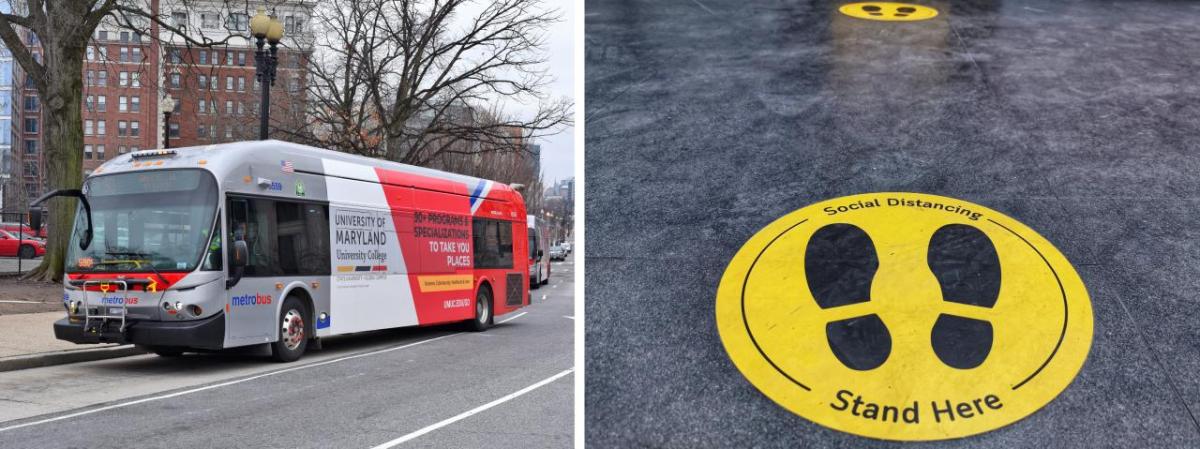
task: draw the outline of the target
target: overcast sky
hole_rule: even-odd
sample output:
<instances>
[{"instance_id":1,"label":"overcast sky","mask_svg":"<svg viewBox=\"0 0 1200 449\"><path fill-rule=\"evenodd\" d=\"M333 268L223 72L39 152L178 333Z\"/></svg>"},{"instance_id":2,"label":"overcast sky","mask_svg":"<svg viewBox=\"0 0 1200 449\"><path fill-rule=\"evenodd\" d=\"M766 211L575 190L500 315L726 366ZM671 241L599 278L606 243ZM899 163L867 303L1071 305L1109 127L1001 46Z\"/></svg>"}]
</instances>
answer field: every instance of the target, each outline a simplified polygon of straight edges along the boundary
<instances>
[{"instance_id":1,"label":"overcast sky","mask_svg":"<svg viewBox=\"0 0 1200 449\"><path fill-rule=\"evenodd\" d=\"M549 72L555 79L554 83L550 86L548 94L555 98L567 98L574 101L573 42L574 13L572 0L547 0L546 6L559 9L563 19L553 27L548 34ZM542 167L544 180L547 186L557 179L566 179L574 176L574 128L567 128L562 133L541 139L538 143L542 145Z\"/></svg>"}]
</instances>

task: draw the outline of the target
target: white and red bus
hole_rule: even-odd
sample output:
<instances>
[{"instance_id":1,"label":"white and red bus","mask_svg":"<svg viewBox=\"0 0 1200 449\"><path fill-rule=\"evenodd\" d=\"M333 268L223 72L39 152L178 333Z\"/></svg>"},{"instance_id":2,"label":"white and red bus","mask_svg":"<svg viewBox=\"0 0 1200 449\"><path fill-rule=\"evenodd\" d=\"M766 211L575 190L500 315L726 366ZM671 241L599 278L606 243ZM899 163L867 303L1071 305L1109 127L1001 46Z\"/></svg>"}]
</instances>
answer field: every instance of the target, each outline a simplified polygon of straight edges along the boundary
<instances>
[{"instance_id":1,"label":"white and red bus","mask_svg":"<svg viewBox=\"0 0 1200 449\"><path fill-rule=\"evenodd\" d=\"M168 357L193 349L211 350L267 343L278 361L291 361L300 357L312 340L334 335L398 327L464 322L474 331L488 328L496 317L529 304L526 211L520 192L502 183L277 141L258 141L175 149L138 151L116 157L94 171L79 190L51 192L37 202L63 194L81 199L67 257L64 301L69 316L53 324L57 338L78 343L129 342Z\"/></svg>"}]
</instances>

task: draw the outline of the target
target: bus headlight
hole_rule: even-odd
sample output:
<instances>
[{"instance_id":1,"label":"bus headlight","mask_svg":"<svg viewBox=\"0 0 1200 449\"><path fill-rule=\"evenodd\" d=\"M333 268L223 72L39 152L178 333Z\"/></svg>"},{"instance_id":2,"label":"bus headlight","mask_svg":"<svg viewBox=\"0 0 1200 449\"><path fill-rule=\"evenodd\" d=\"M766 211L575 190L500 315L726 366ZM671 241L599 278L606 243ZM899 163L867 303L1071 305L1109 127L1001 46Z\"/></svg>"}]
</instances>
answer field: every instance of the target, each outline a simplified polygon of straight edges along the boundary
<instances>
[{"instance_id":1,"label":"bus headlight","mask_svg":"<svg viewBox=\"0 0 1200 449\"><path fill-rule=\"evenodd\" d=\"M72 301L69 303L68 310L70 315L74 315L78 314L79 306L79 302L77 301Z\"/></svg>"}]
</instances>

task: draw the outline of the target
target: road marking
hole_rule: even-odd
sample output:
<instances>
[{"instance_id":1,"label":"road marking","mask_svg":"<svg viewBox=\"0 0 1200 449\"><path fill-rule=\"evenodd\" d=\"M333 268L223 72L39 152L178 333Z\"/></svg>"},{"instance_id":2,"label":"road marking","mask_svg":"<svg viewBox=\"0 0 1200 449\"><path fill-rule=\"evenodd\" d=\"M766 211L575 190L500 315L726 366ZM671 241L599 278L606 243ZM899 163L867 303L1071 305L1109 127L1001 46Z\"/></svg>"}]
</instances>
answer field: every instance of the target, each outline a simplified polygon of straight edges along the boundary
<instances>
[{"instance_id":1,"label":"road marking","mask_svg":"<svg viewBox=\"0 0 1200 449\"><path fill-rule=\"evenodd\" d=\"M12 300L0 300L0 303L24 304L51 304L46 302L38 301L13 300Z\"/></svg>"},{"instance_id":2,"label":"road marking","mask_svg":"<svg viewBox=\"0 0 1200 449\"><path fill-rule=\"evenodd\" d=\"M716 13L705 5L700 2L697 0L692 0L692 2L699 6L701 8L705 11L712 15L716 15Z\"/></svg>"},{"instance_id":3,"label":"road marking","mask_svg":"<svg viewBox=\"0 0 1200 449\"><path fill-rule=\"evenodd\" d=\"M469 417L516 398L572 373L575 369L571 368L510 394L455 416L423 428L398 438L374 447L371 449L386 449L391 448L421 436Z\"/></svg>"},{"instance_id":4,"label":"road marking","mask_svg":"<svg viewBox=\"0 0 1200 449\"><path fill-rule=\"evenodd\" d=\"M100 412L159 400L172 398L217 388L228 386L275 375L338 362L407 348L461 334L461 332L457 332L390 348L383 349L295 367L283 369L236 380L200 387L159 396L152 397L121 403L84 411L11 426L0 428L1 432L83 416Z\"/></svg>"},{"instance_id":5,"label":"road marking","mask_svg":"<svg viewBox=\"0 0 1200 449\"><path fill-rule=\"evenodd\" d=\"M547 299L547 295L544 294L541 299L543 300L543 301Z\"/></svg>"},{"instance_id":6,"label":"road marking","mask_svg":"<svg viewBox=\"0 0 1200 449\"><path fill-rule=\"evenodd\" d=\"M516 315L505 319L498 322L497 324L502 324L512 320L520 317L528 313L526 312L522 312Z\"/></svg>"},{"instance_id":7,"label":"road marking","mask_svg":"<svg viewBox=\"0 0 1200 449\"><path fill-rule=\"evenodd\" d=\"M569 319L574 320L574 317L572 316L565 316L565 315L562 317Z\"/></svg>"}]
</instances>

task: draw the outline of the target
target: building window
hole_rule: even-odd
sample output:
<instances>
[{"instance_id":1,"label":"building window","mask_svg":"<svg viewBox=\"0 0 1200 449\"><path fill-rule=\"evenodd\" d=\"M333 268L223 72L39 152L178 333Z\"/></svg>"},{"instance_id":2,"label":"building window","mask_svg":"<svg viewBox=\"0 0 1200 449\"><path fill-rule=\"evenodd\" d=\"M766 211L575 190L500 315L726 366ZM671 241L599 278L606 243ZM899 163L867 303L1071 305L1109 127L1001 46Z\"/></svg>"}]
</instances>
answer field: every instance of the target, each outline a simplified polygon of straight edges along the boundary
<instances>
[{"instance_id":1,"label":"building window","mask_svg":"<svg viewBox=\"0 0 1200 449\"><path fill-rule=\"evenodd\" d=\"M226 76L226 90L229 91L233 91L234 89L234 78L230 76Z\"/></svg>"},{"instance_id":2,"label":"building window","mask_svg":"<svg viewBox=\"0 0 1200 449\"><path fill-rule=\"evenodd\" d=\"M135 88L141 88L140 77L140 72L130 72L131 82L131 86Z\"/></svg>"},{"instance_id":3,"label":"building window","mask_svg":"<svg viewBox=\"0 0 1200 449\"><path fill-rule=\"evenodd\" d=\"M246 31L248 27L249 18L247 14L241 13L232 13L229 17L227 28L233 31Z\"/></svg>"},{"instance_id":4,"label":"building window","mask_svg":"<svg viewBox=\"0 0 1200 449\"><path fill-rule=\"evenodd\" d=\"M39 128L38 127L38 120L35 118L24 118L24 131L27 133L37 133Z\"/></svg>"},{"instance_id":5,"label":"building window","mask_svg":"<svg viewBox=\"0 0 1200 449\"><path fill-rule=\"evenodd\" d=\"M88 70L85 76L86 82L84 83L88 86L95 86L96 80L95 72L92 70Z\"/></svg>"},{"instance_id":6,"label":"building window","mask_svg":"<svg viewBox=\"0 0 1200 449\"><path fill-rule=\"evenodd\" d=\"M221 60L219 51L213 49L212 54L212 64L215 65L220 65Z\"/></svg>"},{"instance_id":7,"label":"building window","mask_svg":"<svg viewBox=\"0 0 1200 449\"><path fill-rule=\"evenodd\" d=\"M109 37L108 35L109 31L107 31L102 30L97 32L97 40L100 41L107 41Z\"/></svg>"},{"instance_id":8,"label":"building window","mask_svg":"<svg viewBox=\"0 0 1200 449\"><path fill-rule=\"evenodd\" d=\"M143 62L142 51L140 47L135 47L131 49L131 62Z\"/></svg>"},{"instance_id":9,"label":"building window","mask_svg":"<svg viewBox=\"0 0 1200 449\"><path fill-rule=\"evenodd\" d=\"M39 102L37 96L26 96L24 99L24 109L27 111L37 111L39 108Z\"/></svg>"},{"instance_id":10,"label":"building window","mask_svg":"<svg viewBox=\"0 0 1200 449\"><path fill-rule=\"evenodd\" d=\"M130 100L130 108L132 112L140 112L140 96L133 96Z\"/></svg>"},{"instance_id":11,"label":"building window","mask_svg":"<svg viewBox=\"0 0 1200 449\"><path fill-rule=\"evenodd\" d=\"M207 87L208 84L206 75L198 75L197 81L198 80L199 89L203 89Z\"/></svg>"},{"instance_id":12,"label":"building window","mask_svg":"<svg viewBox=\"0 0 1200 449\"><path fill-rule=\"evenodd\" d=\"M130 136L135 137L140 136L140 121L130 121Z\"/></svg>"},{"instance_id":13,"label":"building window","mask_svg":"<svg viewBox=\"0 0 1200 449\"><path fill-rule=\"evenodd\" d=\"M179 64L182 60L179 48L173 48L169 50L169 61L174 64Z\"/></svg>"},{"instance_id":14,"label":"building window","mask_svg":"<svg viewBox=\"0 0 1200 449\"><path fill-rule=\"evenodd\" d=\"M95 97L92 95L87 95L85 101L85 107L88 112L96 112L95 105Z\"/></svg>"},{"instance_id":15,"label":"building window","mask_svg":"<svg viewBox=\"0 0 1200 449\"><path fill-rule=\"evenodd\" d=\"M101 95L97 97L97 112L106 112L106 95Z\"/></svg>"},{"instance_id":16,"label":"building window","mask_svg":"<svg viewBox=\"0 0 1200 449\"><path fill-rule=\"evenodd\" d=\"M174 104L174 107L172 113L173 113L177 114L181 112L182 108L183 100L179 100L177 99Z\"/></svg>"},{"instance_id":17,"label":"building window","mask_svg":"<svg viewBox=\"0 0 1200 449\"><path fill-rule=\"evenodd\" d=\"M233 102L230 100L226 100L225 105L225 112L228 116L233 114Z\"/></svg>"},{"instance_id":18,"label":"building window","mask_svg":"<svg viewBox=\"0 0 1200 449\"><path fill-rule=\"evenodd\" d=\"M33 155L37 154L38 148L38 140L25 140L24 143L25 155Z\"/></svg>"},{"instance_id":19,"label":"building window","mask_svg":"<svg viewBox=\"0 0 1200 449\"><path fill-rule=\"evenodd\" d=\"M245 90L245 77L239 77L238 80L238 86L237 90L240 92L244 92Z\"/></svg>"},{"instance_id":20,"label":"building window","mask_svg":"<svg viewBox=\"0 0 1200 449\"><path fill-rule=\"evenodd\" d=\"M188 17L186 12L172 12L172 17L174 26L178 28L182 31L186 31L188 23Z\"/></svg>"},{"instance_id":21,"label":"building window","mask_svg":"<svg viewBox=\"0 0 1200 449\"><path fill-rule=\"evenodd\" d=\"M172 73L169 79L171 89L172 87L177 89L181 87L181 73Z\"/></svg>"},{"instance_id":22,"label":"building window","mask_svg":"<svg viewBox=\"0 0 1200 449\"><path fill-rule=\"evenodd\" d=\"M93 159L93 146L89 144L85 145L84 146L84 159L88 159L89 160Z\"/></svg>"},{"instance_id":23,"label":"building window","mask_svg":"<svg viewBox=\"0 0 1200 449\"><path fill-rule=\"evenodd\" d=\"M124 137L128 136L128 122L122 120L118 122L118 137Z\"/></svg>"},{"instance_id":24,"label":"building window","mask_svg":"<svg viewBox=\"0 0 1200 449\"><path fill-rule=\"evenodd\" d=\"M206 100L198 100L198 113L203 114L207 113L207 104Z\"/></svg>"},{"instance_id":25,"label":"building window","mask_svg":"<svg viewBox=\"0 0 1200 449\"><path fill-rule=\"evenodd\" d=\"M96 134L102 136L106 135L106 120L98 120L96 123Z\"/></svg>"},{"instance_id":26,"label":"building window","mask_svg":"<svg viewBox=\"0 0 1200 449\"><path fill-rule=\"evenodd\" d=\"M207 50L200 50L199 53L199 58L198 63L201 64L208 64L208 54Z\"/></svg>"},{"instance_id":27,"label":"building window","mask_svg":"<svg viewBox=\"0 0 1200 449\"><path fill-rule=\"evenodd\" d=\"M24 176L34 177L38 176L38 166L37 162L27 161L24 165Z\"/></svg>"},{"instance_id":28,"label":"building window","mask_svg":"<svg viewBox=\"0 0 1200 449\"><path fill-rule=\"evenodd\" d=\"M178 123L170 123L168 129L168 134L170 138L180 138L180 128Z\"/></svg>"},{"instance_id":29,"label":"building window","mask_svg":"<svg viewBox=\"0 0 1200 449\"><path fill-rule=\"evenodd\" d=\"M101 144L100 145L96 145L95 149L96 151L96 158L99 160L104 160L105 158L105 145Z\"/></svg>"},{"instance_id":30,"label":"building window","mask_svg":"<svg viewBox=\"0 0 1200 449\"><path fill-rule=\"evenodd\" d=\"M219 29L219 15L215 13L201 13L201 18L202 22L201 26L205 29Z\"/></svg>"},{"instance_id":31,"label":"building window","mask_svg":"<svg viewBox=\"0 0 1200 449\"><path fill-rule=\"evenodd\" d=\"M129 62L129 47L119 47L119 62Z\"/></svg>"},{"instance_id":32,"label":"building window","mask_svg":"<svg viewBox=\"0 0 1200 449\"><path fill-rule=\"evenodd\" d=\"M108 60L107 51L107 46L100 46L99 48L98 46L99 59L102 61L106 61Z\"/></svg>"},{"instance_id":33,"label":"building window","mask_svg":"<svg viewBox=\"0 0 1200 449\"><path fill-rule=\"evenodd\" d=\"M239 52L237 53L238 59L238 65L243 66L247 65L246 64L246 52Z\"/></svg>"},{"instance_id":34,"label":"building window","mask_svg":"<svg viewBox=\"0 0 1200 449\"><path fill-rule=\"evenodd\" d=\"M239 101L237 105L237 115L244 115L245 112L244 103Z\"/></svg>"},{"instance_id":35,"label":"building window","mask_svg":"<svg viewBox=\"0 0 1200 449\"><path fill-rule=\"evenodd\" d=\"M129 40L129 32L127 31L121 31L119 35L120 41L121 42L128 42Z\"/></svg>"},{"instance_id":36,"label":"building window","mask_svg":"<svg viewBox=\"0 0 1200 449\"><path fill-rule=\"evenodd\" d=\"M96 51L94 47L92 46L88 46L86 50L86 59L89 61L94 61L96 58Z\"/></svg>"},{"instance_id":37,"label":"building window","mask_svg":"<svg viewBox=\"0 0 1200 449\"><path fill-rule=\"evenodd\" d=\"M235 52L231 51L226 51L226 65L232 66L235 62Z\"/></svg>"},{"instance_id":38,"label":"building window","mask_svg":"<svg viewBox=\"0 0 1200 449\"><path fill-rule=\"evenodd\" d=\"M285 16L285 31L290 34L293 33L301 33L303 30L303 23L304 21L302 17L290 16Z\"/></svg>"},{"instance_id":39,"label":"building window","mask_svg":"<svg viewBox=\"0 0 1200 449\"><path fill-rule=\"evenodd\" d=\"M128 72L121 71L123 72L119 72L119 86L122 87L127 87L129 82L129 76Z\"/></svg>"},{"instance_id":40,"label":"building window","mask_svg":"<svg viewBox=\"0 0 1200 449\"><path fill-rule=\"evenodd\" d=\"M128 112L128 98L125 96L120 96L119 99L119 104L118 111L121 112Z\"/></svg>"},{"instance_id":41,"label":"building window","mask_svg":"<svg viewBox=\"0 0 1200 449\"><path fill-rule=\"evenodd\" d=\"M119 154L124 154L128 152L128 148L126 146L122 145L118 147L118 150Z\"/></svg>"},{"instance_id":42,"label":"building window","mask_svg":"<svg viewBox=\"0 0 1200 449\"><path fill-rule=\"evenodd\" d=\"M225 129L225 138L227 139L231 139L233 135L233 129L231 125L227 125Z\"/></svg>"},{"instance_id":43,"label":"building window","mask_svg":"<svg viewBox=\"0 0 1200 449\"><path fill-rule=\"evenodd\" d=\"M209 77L210 85L210 90L214 91L218 90L219 77L214 75L214 76Z\"/></svg>"},{"instance_id":44,"label":"building window","mask_svg":"<svg viewBox=\"0 0 1200 449\"><path fill-rule=\"evenodd\" d=\"M107 71L102 70L97 72L97 85L100 87L107 87Z\"/></svg>"},{"instance_id":45,"label":"building window","mask_svg":"<svg viewBox=\"0 0 1200 449\"><path fill-rule=\"evenodd\" d=\"M204 125L199 125L197 129L197 136L203 138L207 138L208 136L208 127Z\"/></svg>"},{"instance_id":46,"label":"building window","mask_svg":"<svg viewBox=\"0 0 1200 449\"><path fill-rule=\"evenodd\" d=\"M94 131L93 133L94 124L93 120L85 120L84 125L84 134L85 136L89 136L93 135Z\"/></svg>"}]
</instances>

